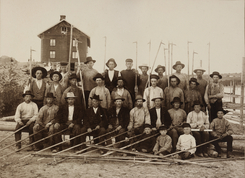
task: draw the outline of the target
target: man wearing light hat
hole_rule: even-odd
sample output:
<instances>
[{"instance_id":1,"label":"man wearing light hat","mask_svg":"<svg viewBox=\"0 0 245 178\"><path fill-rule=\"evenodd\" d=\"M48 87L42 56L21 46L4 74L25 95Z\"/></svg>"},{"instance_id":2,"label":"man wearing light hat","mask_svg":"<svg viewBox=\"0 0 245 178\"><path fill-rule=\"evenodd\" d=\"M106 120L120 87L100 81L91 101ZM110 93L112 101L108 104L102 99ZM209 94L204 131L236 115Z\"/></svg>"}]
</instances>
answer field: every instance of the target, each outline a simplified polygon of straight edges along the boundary
<instances>
[{"instance_id":1,"label":"man wearing light hat","mask_svg":"<svg viewBox=\"0 0 245 178\"><path fill-rule=\"evenodd\" d=\"M156 69L155 70L156 73L158 73L159 79L157 85L159 87L164 91L167 86L168 88L168 81L167 77L162 74L165 72L165 66L158 65Z\"/></svg>"},{"instance_id":2,"label":"man wearing light hat","mask_svg":"<svg viewBox=\"0 0 245 178\"><path fill-rule=\"evenodd\" d=\"M147 101L142 105L145 107L149 109L153 108L155 105L154 106L154 101L152 101L152 99L158 96L163 97L163 90L159 87L157 87L157 83L159 78L156 74L152 74L150 77L151 86L145 89L143 98Z\"/></svg>"},{"instance_id":3,"label":"man wearing light hat","mask_svg":"<svg viewBox=\"0 0 245 178\"><path fill-rule=\"evenodd\" d=\"M138 94L143 96L145 88L147 87L146 84L147 86L148 76L147 72L149 68L150 67L146 64L141 64L143 65L139 66L140 70L141 68L142 74L140 74L140 83L138 89Z\"/></svg>"},{"instance_id":4,"label":"man wearing light hat","mask_svg":"<svg viewBox=\"0 0 245 178\"><path fill-rule=\"evenodd\" d=\"M178 61L173 65L173 69L177 71L176 72L172 74L176 76L180 79L180 82L178 86L180 88L181 88L184 93L184 90L188 89L188 78L186 74L181 73L181 70L186 66L183 64L179 61Z\"/></svg>"}]
</instances>

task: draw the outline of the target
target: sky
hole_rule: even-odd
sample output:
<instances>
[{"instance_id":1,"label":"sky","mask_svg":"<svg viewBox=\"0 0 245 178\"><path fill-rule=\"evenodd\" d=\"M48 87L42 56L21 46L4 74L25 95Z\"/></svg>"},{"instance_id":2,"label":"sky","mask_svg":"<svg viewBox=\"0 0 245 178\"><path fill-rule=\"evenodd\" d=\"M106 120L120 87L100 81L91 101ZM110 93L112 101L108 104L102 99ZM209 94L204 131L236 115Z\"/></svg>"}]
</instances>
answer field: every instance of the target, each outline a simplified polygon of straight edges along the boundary
<instances>
[{"instance_id":1,"label":"sky","mask_svg":"<svg viewBox=\"0 0 245 178\"><path fill-rule=\"evenodd\" d=\"M202 67L208 71L208 43L210 43L210 72L217 71L224 73L240 73L242 70L242 57L244 57L244 0L135 0L30 0L0 0L0 56L6 55L14 58L19 61L26 62L30 55L30 47L35 50L33 57L36 61L40 61L41 53L41 41L37 35L59 22L60 15L66 15L66 20L73 25L91 37L91 47L87 54L97 61L94 66L99 72L103 71L105 56L106 54L106 61L110 58L114 58L118 64L117 70L125 69L125 59L130 58L134 59L134 67L136 67L136 53L137 55L137 66L145 63L149 64L154 70L158 64L165 65L164 52L164 48L168 49L168 43L174 43L173 50L173 63L180 61L185 64L184 73L187 73L188 67L187 42L190 41L189 46L189 67L191 72L193 56L193 51L197 52L194 56L194 68L199 67L202 60ZM168 67L168 51L165 49ZM106 51L105 48L105 36L106 38ZM163 44L159 47L161 40Z\"/></svg>"}]
</instances>

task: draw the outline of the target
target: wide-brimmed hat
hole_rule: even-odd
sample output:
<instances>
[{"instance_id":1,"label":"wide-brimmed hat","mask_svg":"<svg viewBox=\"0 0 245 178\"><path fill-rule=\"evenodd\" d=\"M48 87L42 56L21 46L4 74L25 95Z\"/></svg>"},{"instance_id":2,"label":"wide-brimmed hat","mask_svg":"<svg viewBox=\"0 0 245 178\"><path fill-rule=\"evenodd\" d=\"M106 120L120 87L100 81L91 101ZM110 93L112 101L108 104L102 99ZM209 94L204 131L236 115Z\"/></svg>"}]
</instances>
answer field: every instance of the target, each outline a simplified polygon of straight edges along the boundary
<instances>
[{"instance_id":1,"label":"wide-brimmed hat","mask_svg":"<svg viewBox=\"0 0 245 178\"><path fill-rule=\"evenodd\" d=\"M65 99L70 98L76 98L76 97L73 92L68 92L65 98Z\"/></svg>"},{"instance_id":2,"label":"wide-brimmed hat","mask_svg":"<svg viewBox=\"0 0 245 178\"><path fill-rule=\"evenodd\" d=\"M218 75L220 80L221 78L222 80L222 77L219 72L215 71L211 74L210 73L210 77L213 78L213 75Z\"/></svg>"},{"instance_id":3,"label":"wide-brimmed hat","mask_svg":"<svg viewBox=\"0 0 245 178\"><path fill-rule=\"evenodd\" d=\"M144 123L144 128L152 128L152 125L146 123L145 125Z\"/></svg>"},{"instance_id":4,"label":"wide-brimmed hat","mask_svg":"<svg viewBox=\"0 0 245 178\"><path fill-rule=\"evenodd\" d=\"M167 130L167 127L163 125L162 124L159 128L159 130Z\"/></svg>"},{"instance_id":5,"label":"wide-brimmed hat","mask_svg":"<svg viewBox=\"0 0 245 178\"><path fill-rule=\"evenodd\" d=\"M73 73L69 76L69 80L76 79L77 79L78 83L80 80L75 73Z\"/></svg>"},{"instance_id":6,"label":"wide-brimmed hat","mask_svg":"<svg viewBox=\"0 0 245 178\"><path fill-rule=\"evenodd\" d=\"M42 72L42 78L45 78L47 75L47 70L45 68L38 66L39 67L34 67L32 70L32 77L35 78L36 78L36 72L37 70L41 70Z\"/></svg>"},{"instance_id":7,"label":"wide-brimmed hat","mask_svg":"<svg viewBox=\"0 0 245 178\"><path fill-rule=\"evenodd\" d=\"M90 97L91 101L93 99L100 101L102 101L99 97L99 95L94 94L93 97Z\"/></svg>"},{"instance_id":8,"label":"wide-brimmed hat","mask_svg":"<svg viewBox=\"0 0 245 178\"><path fill-rule=\"evenodd\" d=\"M180 82L180 80L177 76L173 75L169 77L169 79L170 83L172 78L176 78L177 80L177 86Z\"/></svg>"},{"instance_id":9,"label":"wide-brimmed hat","mask_svg":"<svg viewBox=\"0 0 245 178\"><path fill-rule=\"evenodd\" d=\"M183 128L187 127L191 128L190 124L188 123L183 123L182 126Z\"/></svg>"},{"instance_id":10,"label":"wide-brimmed hat","mask_svg":"<svg viewBox=\"0 0 245 178\"><path fill-rule=\"evenodd\" d=\"M109 62L114 62L115 67L114 68L118 67L117 66L117 62L116 64L115 59L111 58L106 62L106 65L109 69L109 65L108 67Z\"/></svg>"},{"instance_id":11,"label":"wide-brimmed hat","mask_svg":"<svg viewBox=\"0 0 245 178\"><path fill-rule=\"evenodd\" d=\"M133 60L129 58L124 61L126 62L133 62Z\"/></svg>"},{"instance_id":12,"label":"wide-brimmed hat","mask_svg":"<svg viewBox=\"0 0 245 178\"><path fill-rule=\"evenodd\" d=\"M34 96L31 91L27 90L28 91L24 91L26 92L22 94L22 97L25 97L27 95L31 95L33 98Z\"/></svg>"},{"instance_id":13,"label":"wide-brimmed hat","mask_svg":"<svg viewBox=\"0 0 245 178\"><path fill-rule=\"evenodd\" d=\"M93 60L92 57L87 57L85 62L83 63L85 64L89 63L87 62L93 61L95 64L96 60Z\"/></svg>"},{"instance_id":14,"label":"wide-brimmed hat","mask_svg":"<svg viewBox=\"0 0 245 178\"><path fill-rule=\"evenodd\" d=\"M141 95L137 95L135 99L135 101L139 100L143 100L143 102L145 102L145 98L144 100L143 97Z\"/></svg>"},{"instance_id":15,"label":"wide-brimmed hat","mask_svg":"<svg viewBox=\"0 0 245 178\"><path fill-rule=\"evenodd\" d=\"M183 68L186 66L179 61L175 61L177 62L173 65L173 69L175 69L177 65L182 65L182 69Z\"/></svg>"},{"instance_id":16,"label":"wide-brimmed hat","mask_svg":"<svg viewBox=\"0 0 245 178\"><path fill-rule=\"evenodd\" d=\"M178 97L173 97L175 98L171 101L171 105L173 105L173 103L178 102L179 102L181 106L182 104L184 103L180 101L182 100Z\"/></svg>"},{"instance_id":17,"label":"wide-brimmed hat","mask_svg":"<svg viewBox=\"0 0 245 178\"><path fill-rule=\"evenodd\" d=\"M189 85L191 82L195 82L196 83L196 87L197 86L200 84L198 83L196 78L191 78L189 81Z\"/></svg>"},{"instance_id":18,"label":"wide-brimmed hat","mask_svg":"<svg viewBox=\"0 0 245 178\"><path fill-rule=\"evenodd\" d=\"M60 62L60 66L67 66L68 63L66 62Z\"/></svg>"},{"instance_id":19,"label":"wide-brimmed hat","mask_svg":"<svg viewBox=\"0 0 245 178\"><path fill-rule=\"evenodd\" d=\"M202 108L203 106L200 101L196 100L196 102L195 100L192 106L193 107L196 105L200 105Z\"/></svg>"},{"instance_id":20,"label":"wide-brimmed hat","mask_svg":"<svg viewBox=\"0 0 245 178\"><path fill-rule=\"evenodd\" d=\"M151 100L151 101L155 101L156 99L160 99L161 101L164 100L163 97L159 96L160 97L156 97Z\"/></svg>"},{"instance_id":21,"label":"wide-brimmed hat","mask_svg":"<svg viewBox=\"0 0 245 178\"><path fill-rule=\"evenodd\" d=\"M165 66L158 65L156 69L155 68L155 72L159 72L158 71L159 68L163 68L163 72L165 72Z\"/></svg>"},{"instance_id":22,"label":"wide-brimmed hat","mask_svg":"<svg viewBox=\"0 0 245 178\"><path fill-rule=\"evenodd\" d=\"M102 74L98 73L94 76L96 77L93 77L93 79L95 82L97 78L102 78L100 79L104 80L104 78Z\"/></svg>"},{"instance_id":23,"label":"wide-brimmed hat","mask_svg":"<svg viewBox=\"0 0 245 178\"><path fill-rule=\"evenodd\" d=\"M151 74L150 77L150 79L157 79L158 81L159 77L159 76L155 74Z\"/></svg>"},{"instance_id":24,"label":"wide-brimmed hat","mask_svg":"<svg viewBox=\"0 0 245 178\"><path fill-rule=\"evenodd\" d=\"M120 75L117 79L117 82L119 80L123 80L125 82L124 78L121 76Z\"/></svg>"},{"instance_id":25,"label":"wide-brimmed hat","mask_svg":"<svg viewBox=\"0 0 245 178\"><path fill-rule=\"evenodd\" d=\"M62 74L61 76L60 72L56 71L55 71L50 74L50 78L53 82L52 76L53 78L54 73L55 74L59 75L59 82L62 78Z\"/></svg>"},{"instance_id":26,"label":"wide-brimmed hat","mask_svg":"<svg viewBox=\"0 0 245 178\"><path fill-rule=\"evenodd\" d=\"M56 98L53 94L52 92L49 92L46 94L46 98Z\"/></svg>"},{"instance_id":27,"label":"wide-brimmed hat","mask_svg":"<svg viewBox=\"0 0 245 178\"><path fill-rule=\"evenodd\" d=\"M147 71L149 68L150 67L146 64L143 64L138 67L142 70L142 67L147 67Z\"/></svg>"},{"instance_id":28,"label":"wide-brimmed hat","mask_svg":"<svg viewBox=\"0 0 245 178\"><path fill-rule=\"evenodd\" d=\"M218 112L218 111L222 111L224 114L224 115L228 113L230 111L225 110L221 107L220 107L217 109L217 114Z\"/></svg>"},{"instance_id":29,"label":"wide-brimmed hat","mask_svg":"<svg viewBox=\"0 0 245 178\"><path fill-rule=\"evenodd\" d=\"M124 101L125 99L120 96L115 96L115 97L114 101L119 100L120 100Z\"/></svg>"},{"instance_id":30,"label":"wide-brimmed hat","mask_svg":"<svg viewBox=\"0 0 245 178\"><path fill-rule=\"evenodd\" d=\"M204 73L206 70L201 67L197 68L193 71L195 73L200 70L201 71Z\"/></svg>"}]
</instances>

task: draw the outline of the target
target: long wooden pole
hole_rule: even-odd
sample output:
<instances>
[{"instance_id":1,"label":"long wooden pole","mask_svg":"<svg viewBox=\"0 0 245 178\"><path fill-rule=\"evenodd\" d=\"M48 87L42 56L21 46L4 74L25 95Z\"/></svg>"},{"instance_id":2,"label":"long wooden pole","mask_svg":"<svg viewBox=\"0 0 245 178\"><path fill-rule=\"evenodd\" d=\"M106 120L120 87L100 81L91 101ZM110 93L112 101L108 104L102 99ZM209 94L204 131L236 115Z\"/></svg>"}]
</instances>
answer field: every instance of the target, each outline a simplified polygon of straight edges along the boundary
<instances>
[{"instance_id":1,"label":"long wooden pole","mask_svg":"<svg viewBox=\"0 0 245 178\"><path fill-rule=\"evenodd\" d=\"M177 46L175 45L177 44L171 43L171 66L173 66L173 46ZM173 68L171 68L171 73L173 73Z\"/></svg>"},{"instance_id":2,"label":"long wooden pole","mask_svg":"<svg viewBox=\"0 0 245 178\"><path fill-rule=\"evenodd\" d=\"M105 71L105 67L106 59L106 49L107 37L105 35L104 39L105 37L105 49L104 60L103 71Z\"/></svg>"},{"instance_id":3,"label":"long wooden pole","mask_svg":"<svg viewBox=\"0 0 245 178\"><path fill-rule=\"evenodd\" d=\"M210 41L208 44L209 47L208 48L208 77L210 74Z\"/></svg>"},{"instance_id":4,"label":"long wooden pole","mask_svg":"<svg viewBox=\"0 0 245 178\"><path fill-rule=\"evenodd\" d=\"M149 43L148 42L149 46L149 71L150 73L150 68L151 64L150 66L151 56L151 39ZM148 83L148 87L150 87L150 74L149 72L148 78L148 82L146 83ZM145 86L145 88L146 88L146 87Z\"/></svg>"},{"instance_id":5,"label":"long wooden pole","mask_svg":"<svg viewBox=\"0 0 245 178\"><path fill-rule=\"evenodd\" d=\"M163 44L163 45L165 44L161 42L163 41L161 41L159 45L159 47L155 58L152 66L150 74L152 74L155 63L160 49L161 45Z\"/></svg>"},{"instance_id":6,"label":"long wooden pole","mask_svg":"<svg viewBox=\"0 0 245 178\"><path fill-rule=\"evenodd\" d=\"M244 107L244 93L245 77L245 33L244 35L244 55L242 63L242 68L241 83L241 98L240 103L241 101L240 118L241 116L240 120L241 130L243 130L245 136L245 131L243 125L243 121L244 115L243 111ZM245 28L245 0L244 1L244 30ZM244 152L245 154L245 149Z\"/></svg>"},{"instance_id":7,"label":"long wooden pole","mask_svg":"<svg viewBox=\"0 0 245 178\"><path fill-rule=\"evenodd\" d=\"M189 80L190 72L189 71L190 65L189 52L189 43L193 43L189 41L187 43L187 47L188 61L188 82Z\"/></svg>"},{"instance_id":8,"label":"long wooden pole","mask_svg":"<svg viewBox=\"0 0 245 178\"><path fill-rule=\"evenodd\" d=\"M165 51L169 49L165 48L164 49L164 58L165 72L165 76L167 76L167 65L166 52Z\"/></svg>"},{"instance_id":9,"label":"long wooden pole","mask_svg":"<svg viewBox=\"0 0 245 178\"><path fill-rule=\"evenodd\" d=\"M194 51L193 50L193 54L192 65L192 77L194 77L194 55L197 54L199 53L197 53Z\"/></svg>"},{"instance_id":10,"label":"long wooden pole","mask_svg":"<svg viewBox=\"0 0 245 178\"><path fill-rule=\"evenodd\" d=\"M135 73L135 98L137 96L138 92L138 84L137 86L138 80L137 82L138 75L136 71ZM136 62L136 66L135 70L137 71L137 59L138 53L137 55L138 51L138 45L137 41L132 43L136 43L136 60L135 64Z\"/></svg>"},{"instance_id":11,"label":"long wooden pole","mask_svg":"<svg viewBox=\"0 0 245 178\"><path fill-rule=\"evenodd\" d=\"M68 74L70 71L70 67L71 59L72 51L72 47L73 33L73 25L71 25L70 32L70 42L69 55L68 69Z\"/></svg>"},{"instance_id":12,"label":"long wooden pole","mask_svg":"<svg viewBox=\"0 0 245 178\"><path fill-rule=\"evenodd\" d=\"M170 43L168 41L168 76L169 76L173 73L169 72L171 71L170 67L172 68L172 66L170 66L170 51L171 50L170 47Z\"/></svg>"}]
</instances>

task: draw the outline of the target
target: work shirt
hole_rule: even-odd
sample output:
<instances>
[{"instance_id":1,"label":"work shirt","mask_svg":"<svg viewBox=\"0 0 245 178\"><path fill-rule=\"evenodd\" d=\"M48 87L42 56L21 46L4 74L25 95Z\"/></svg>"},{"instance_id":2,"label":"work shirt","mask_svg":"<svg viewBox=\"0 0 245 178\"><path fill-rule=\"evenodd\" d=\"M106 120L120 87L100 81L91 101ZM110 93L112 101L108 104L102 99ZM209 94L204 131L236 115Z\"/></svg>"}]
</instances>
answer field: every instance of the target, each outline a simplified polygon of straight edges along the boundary
<instances>
[{"instance_id":1,"label":"work shirt","mask_svg":"<svg viewBox=\"0 0 245 178\"><path fill-rule=\"evenodd\" d=\"M168 111L170 115L172 122L172 126L179 126L183 124L186 120L186 112L182 109L180 109L180 108L176 110L177 109L171 108L173 109L169 109Z\"/></svg>"},{"instance_id":2,"label":"work shirt","mask_svg":"<svg viewBox=\"0 0 245 178\"><path fill-rule=\"evenodd\" d=\"M230 123L224 118L220 119L219 118L215 118L210 125L210 129L211 129L214 131L210 133L214 136L216 136L220 137L222 134L227 133L228 135L232 135L233 134L233 130Z\"/></svg>"},{"instance_id":3,"label":"work shirt","mask_svg":"<svg viewBox=\"0 0 245 178\"><path fill-rule=\"evenodd\" d=\"M158 74L159 77L157 85L159 87L164 91L167 86L168 88L168 81L167 77L163 75L164 76L159 76Z\"/></svg>"},{"instance_id":4,"label":"work shirt","mask_svg":"<svg viewBox=\"0 0 245 178\"><path fill-rule=\"evenodd\" d=\"M216 99L222 99L224 95L224 88L223 83L222 85L219 81L218 83L211 82L211 83L207 85L204 98L206 103L208 104L213 103L214 103L218 100ZM215 98L213 98L209 99L210 94L211 95L215 95Z\"/></svg>"},{"instance_id":5,"label":"work shirt","mask_svg":"<svg viewBox=\"0 0 245 178\"><path fill-rule=\"evenodd\" d=\"M96 84L94 80L93 79L98 72L98 71L92 68L92 69L87 68L82 71L83 81L84 91L91 91L95 86L96 88Z\"/></svg>"},{"instance_id":6,"label":"work shirt","mask_svg":"<svg viewBox=\"0 0 245 178\"><path fill-rule=\"evenodd\" d=\"M148 74L145 75L141 74L140 77L140 83L138 89L138 94L143 96L145 88L146 88L146 84L148 80Z\"/></svg>"},{"instance_id":7,"label":"work shirt","mask_svg":"<svg viewBox=\"0 0 245 178\"><path fill-rule=\"evenodd\" d=\"M147 108L142 107L140 108L137 107L133 108L130 112L130 121L128 127L129 128L137 128L141 126L146 123L149 124L151 123L150 118L149 112Z\"/></svg>"},{"instance_id":8,"label":"work shirt","mask_svg":"<svg viewBox=\"0 0 245 178\"><path fill-rule=\"evenodd\" d=\"M194 154L196 150L197 149L192 147L196 147L196 142L195 138L191 135L190 134L186 135L188 134L182 134L184 135L180 135L180 136L177 143L176 148L177 150L181 150L182 151L186 150L190 148L194 148L189 150L187 151L189 152L191 152L189 153Z\"/></svg>"},{"instance_id":9,"label":"work shirt","mask_svg":"<svg viewBox=\"0 0 245 178\"><path fill-rule=\"evenodd\" d=\"M100 103L100 105L102 108L109 109L111 104L111 98L109 90L104 86L98 86L94 88L93 88L90 93L89 96L88 103L88 107L92 107L92 100L90 98L94 96L94 94L99 95L100 100L103 100Z\"/></svg>"},{"instance_id":10,"label":"work shirt","mask_svg":"<svg viewBox=\"0 0 245 178\"><path fill-rule=\"evenodd\" d=\"M153 152L157 152L160 151L158 152L168 151L170 154L172 147L172 140L170 136L168 135L161 135L157 137L155 147L154 145Z\"/></svg>"},{"instance_id":11,"label":"work shirt","mask_svg":"<svg viewBox=\"0 0 245 178\"><path fill-rule=\"evenodd\" d=\"M111 106L115 105L114 104L114 100L116 96L119 96L125 99L123 102L123 107L128 107L126 108L131 109L133 108L133 104L131 96L129 92L125 88L121 88L121 89L117 87L116 89L115 87L111 94Z\"/></svg>"},{"instance_id":12,"label":"work shirt","mask_svg":"<svg viewBox=\"0 0 245 178\"><path fill-rule=\"evenodd\" d=\"M28 120L35 121L38 114L38 109L37 104L31 101L30 103L23 102L17 106L17 108L15 114L15 121L18 122L22 120Z\"/></svg>"},{"instance_id":13,"label":"work shirt","mask_svg":"<svg viewBox=\"0 0 245 178\"><path fill-rule=\"evenodd\" d=\"M186 74L180 73L176 73L178 72L172 74L176 76L180 79L180 84L179 82L178 87L182 89L183 93L184 91L184 90L188 89L188 85L189 81L188 83L188 78Z\"/></svg>"},{"instance_id":14,"label":"work shirt","mask_svg":"<svg viewBox=\"0 0 245 178\"><path fill-rule=\"evenodd\" d=\"M198 113L194 111L193 111L189 113L187 117L187 121L185 121L191 125L191 128L198 128L198 129L202 127L203 126L206 128L204 129L209 129L209 121L208 116L206 116L204 112L201 111Z\"/></svg>"},{"instance_id":15,"label":"work shirt","mask_svg":"<svg viewBox=\"0 0 245 178\"><path fill-rule=\"evenodd\" d=\"M157 87L153 87L151 86L145 89L143 98L146 100L143 104L143 106L149 109L150 109L154 107L155 107L155 105L154 101L151 100L154 98L159 97L159 96L163 98L163 90L160 88L156 86Z\"/></svg>"},{"instance_id":16,"label":"work shirt","mask_svg":"<svg viewBox=\"0 0 245 178\"><path fill-rule=\"evenodd\" d=\"M181 107L183 110L185 106L184 101L184 94L182 90L183 89L181 89L178 87L173 88L172 86L165 88L164 93L164 104L167 109L168 109L172 108L171 103L173 101L174 97L179 97L181 101L182 102L184 103L181 106Z\"/></svg>"},{"instance_id":17,"label":"work shirt","mask_svg":"<svg viewBox=\"0 0 245 178\"><path fill-rule=\"evenodd\" d=\"M198 90L189 88L190 89L188 89L184 91L185 99L185 109L186 113L188 113L194 110L193 105L195 101L199 101L201 105L203 105L203 101L200 93ZM204 107L202 107L202 111L204 111Z\"/></svg>"},{"instance_id":18,"label":"work shirt","mask_svg":"<svg viewBox=\"0 0 245 178\"><path fill-rule=\"evenodd\" d=\"M38 114L38 116L35 124L38 124L44 127L46 126L46 124L53 121L54 123L54 118L56 117L59 107L57 105L53 104L52 106L44 105L40 110Z\"/></svg>"},{"instance_id":19,"label":"work shirt","mask_svg":"<svg viewBox=\"0 0 245 178\"><path fill-rule=\"evenodd\" d=\"M207 84L207 81L205 79L201 78L202 79L197 78L197 82L200 84L197 86L196 87L197 89L200 93L202 97L202 98L204 102L204 97Z\"/></svg>"}]
</instances>

